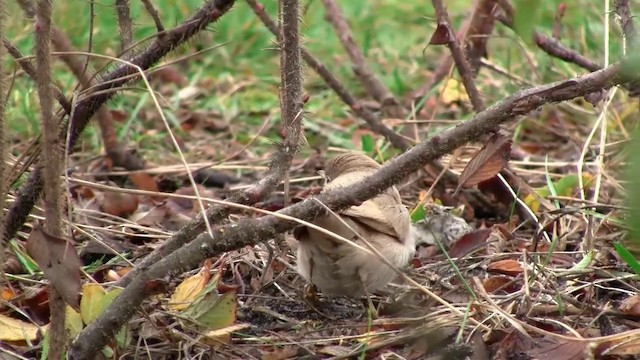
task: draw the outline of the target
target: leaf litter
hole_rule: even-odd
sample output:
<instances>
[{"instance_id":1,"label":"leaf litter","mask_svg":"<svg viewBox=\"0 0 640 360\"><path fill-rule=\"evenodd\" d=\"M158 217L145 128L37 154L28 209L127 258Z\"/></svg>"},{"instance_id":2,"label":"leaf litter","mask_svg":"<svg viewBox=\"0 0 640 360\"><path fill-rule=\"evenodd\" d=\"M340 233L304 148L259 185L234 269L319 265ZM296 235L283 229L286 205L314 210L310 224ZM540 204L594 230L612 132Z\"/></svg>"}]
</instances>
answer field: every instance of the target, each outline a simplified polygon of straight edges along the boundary
<instances>
[{"instance_id":1,"label":"leaf litter","mask_svg":"<svg viewBox=\"0 0 640 360\"><path fill-rule=\"evenodd\" d=\"M110 355L146 352L156 359L212 351L222 357L276 359L309 357L424 358L435 352L457 358L487 354L496 359L570 359L637 354L640 350L638 314L638 276L624 266L610 244L619 239L623 215L615 208L622 200L613 177L604 183L598 207L587 207L579 192L592 192L592 172L576 173L578 150L571 145L590 129L586 123L570 117L571 110L546 109L519 129L521 136L514 140L497 135L487 144L472 144L443 160L462 180L446 191L431 189L435 179L425 175L401 188L406 204L412 208L424 201L454 207L464 204L462 216L474 230L451 239L443 251L433 244L424 244L405 272L417 285L399 280L372 298L380 318L370 318L360 300L321 297L319 303L305 302L303 281L295 272L294 246L287 237L241 249L207 260L200 269L148 283L157 290L103 353ZM97 318L122 290L112 284L132 268L129 262L144 256L198 213L193 189L170 149L140 150L157 153L142 172L129 173L113 168L104 157L71 174L73 240L50 237L35 225L26 242L17 239L15 248L29 255L43 273L29 273L29 260L17 251L13 254L19 266L2 266L12 279L1 290L0 341L25 356L34 355L48 323L47 286L53 286L66 297L68 328L72 336ZM199 192L203 198L224 199L229 192L263 177L274 122L249 150L239 133L259 133L255 128L246 129L215 111L193 111L185 105L178 110L180 145L193 162ZM295 160L290 176L292 203L315 195L323 184L316 174L324 158L335 153L326 147ZM390 158L378 136L363 128L345 135L332 130L323 135L319 126L317 136L333 137L373 155ZM177 84L182 105L196 102L205 89L190 86L174 69L168 69L156 79L173 87L160 90L173 93ZM469 100L456 79L444 83L444 98L430 97L427 102L455 115L466 115L454 103ZM153 108L142 108L136 131L150 137L166 139ZM273 211L284 207L284 194L277 192L255 206ZM590 261L582 245L587 232L593 233L601 251ZM583 218L588 211L598 214L601 224L596 230ZM506 168L524 179L524 184L506 176L506 184L498 178ZM511 190L536 215L535 219L515 204ZM491 207L479 202L471 194L475 189L491 199ZM227 221L258 214L233 210ZM348 116L335 121L357 128L355 120ZM440 297L449 307L427 295L425 288ZM429 137L430 128L419 128L422 138ZM128 119L130 114L119 109L118 119ZM437 36L452 35L439 28ZM547 231L552 243L541 237ZM505 130L514 134L516 124ZM235 153L240 155L218 164Z\"/></svg>"}]
</instances>

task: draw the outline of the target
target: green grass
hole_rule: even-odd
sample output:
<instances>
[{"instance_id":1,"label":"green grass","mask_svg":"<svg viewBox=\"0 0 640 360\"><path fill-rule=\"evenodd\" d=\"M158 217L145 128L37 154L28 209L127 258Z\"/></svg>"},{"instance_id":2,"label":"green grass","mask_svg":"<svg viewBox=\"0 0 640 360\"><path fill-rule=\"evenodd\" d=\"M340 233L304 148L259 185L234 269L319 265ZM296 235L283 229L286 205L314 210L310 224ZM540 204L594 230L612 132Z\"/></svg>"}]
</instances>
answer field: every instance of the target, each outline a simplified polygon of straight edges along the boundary
<instances>
[{"instance_id":1,"label":"green grass","mask_svg":"<svg viewBox=\"0 0 640 360\"><path fill-rule=\"evenodd\" d=\"M194 86L208 82L207 95L188 105L189 109L218 112L231 122L240 138L249 139L268 114L278 117L278 57L273 37L257 19L244 1L237 1L233 9L216 24L170 56L170 60L219 44L226 44L189 60L181 68ZM436 24L429 2L376 0L339 2L372 69L399 98L424 84L446 47L426 46ZM349 61L329 23L324 18L324 10L320 1L305 1L306 11L301 15L305 46L328 66L358 97L365 93L354 77ZM516 34L498 24L495 38L490 41L489 56L491 61L517 74L531 74L529 62L522 61L525 49L535 59L539 77L527 77L531 82L538 83L557 80L583 71L542 54L534 45L517 46ZM602 59L603 22L601 5L586 1L571 3L563 22L563 43L594 59ZM38 132L37 96L32 80L22 76L17 79L8 104L9 127L18 139L30 138ZM331 122L346 117L348 110L314 73L305 69L306 90L312 98L305 108L309 113L309 122L319 119ZM90 2L55 2L54 22L65 31L78 50L87 51ZM114 9L110 2L95 4L93 53L116 55L119 48L118 28ZM14 2L10 2L8 36L25 55L33 53L32 21L24 19L21 11ZM153 1L168 29L187 17L201 4L201 0L173 1ZM136 24L134 38L138 40L155 34L155 26L138 1L133 1L131 12ZM488 105L522 86L502 78L500 86L480 84ZM108 106L131 113L140 103L143 93L129 91L114 98ZM62 63L55 65L54 79L70 98L75 85L75 79ZM550 35L557 2L544 2L536 28ZM468 1L448 2L448 11L457 29L469 12ZM139 142L149 124L144 124L132 115L124 138L134 144ZM332 145L351 146L349 130L342 134L329 134L328 138ZM95 130L84 135L85 147L94 148L101 146ZM275 15L277 4L275 0L262 1L269 13ZM612 61L619 57L619 42L612 38ZM241 90L229 95L226 90L236 84L246 84ZM104 65L104 60L91 59L94 70ZM152 107L148 98L142 105L147 108ZM147 151L153 157L153 149L142 149Z\"/></svg>"}]
</instances>

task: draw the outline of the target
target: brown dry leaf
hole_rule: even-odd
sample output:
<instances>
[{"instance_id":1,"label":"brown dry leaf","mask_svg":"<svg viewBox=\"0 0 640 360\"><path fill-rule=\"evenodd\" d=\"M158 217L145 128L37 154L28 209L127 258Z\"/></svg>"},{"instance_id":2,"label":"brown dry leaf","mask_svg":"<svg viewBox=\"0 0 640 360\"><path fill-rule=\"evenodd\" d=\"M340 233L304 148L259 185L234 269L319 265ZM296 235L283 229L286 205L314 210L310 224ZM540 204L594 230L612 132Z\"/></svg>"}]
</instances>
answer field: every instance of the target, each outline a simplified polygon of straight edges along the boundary
<instances>
[{"instance_id":1,"label":"brown dry leaf","mask_svg":"<svg viewBox=\"0 0 640 360\"><path fill-rule=\"evenodd\" d=\"M37 333L40 328L34 324L26 322L0 314L0 341L35 341L37 338Z\"/></svg>"},{"instance_id":2,"label":"brown dry leaf","mask_svg":"<svg viewBox=\"0 0 640 360\"><path fill-rule=\"evenodd\" d=\"M492 227L492 231L489 237L486 242L487 246L487 251L486 249L488 255L493 255L498 253L502 253L506 247L507 240L513 237L507 227L501 224L497 224Z\"/></svg>"},{"instance_id":3,"label":"brown dry leaf","mask_svg":"<svg viewBox=\"0 0 640 360\"><path fill-rule=\"evenodd\" d=\"M493 276L484 280L482 284L484 288L487 293L493 293L499 289L504 290L507 285L514 280L506 277L498 276Z\"/></svg>"},{"instance_id":4,"label":"brown dry leaf","mask_svg":"<svg viewBox=\"0 0 640 360\"><path fill-rule=\"evenodd\" d=\"M640 316L640 295L637 294L630 297L623 301L619 308L622 312L628 315L636 316Z\"/></svg>"},{"instance_id":5,"label":"brown dry leaf","mask_svg":"<svg viewBox=\"0 0 640 360\"><path fill-rule=\"evenodd\" d=\"M179 70L177 66L171 65L164 65L159 68L153 72L152 78L158 80L163 83L175 84L181 87L187 86L189 82L184 73Z\"/></svg>"},{"instance_id":6,"label":"brown dry leaf","mask_svg":"<svg viewBox=\"0 0 640 360\"><path fill-rule=\"evenodd\" d=\"M125 121L129 118L129 114L123 110L117 109L111 109L110 112L113 119L115 121L120 123Z\"/></svg>"},{"instance_id":7,"label":"brown dry leaf","mask_svg":"<svg viewBox=\"0 0 640 360\"><path fill-rule=\"evenodd\" d=\"M35 224L33 229L27 241L26 248L28 253L39 266L45 276L51 283L68 305L79 311L79 298L81 287L81 276L80 269L82 265L75 248L71 242L65 239L46 234L39 224Z\"/></svg>"},{"instance_id":8,"label":"brown dry leaf","mask_svg":"<svg viewBox=\"0 0 640 360\"><path fill-rule=\"evenodd\" d=\"M455 35L453 31L450 26L446 23L439 23L430 40L428 45L445 45L455 41Z\"/></svg>"},{"instance_id":9,"label":"brown dry leaf","mask_svg":"<svg viewBox=\"0 0 640 360\"><path fill-rule=\"evenodd\" d=\"M138 197L136 195L118 192L106 191L104 194L103 200L101 206L102 211L111 215L125 218L130 216L138 209L139 201Z\"/></svg>"},{"instance_id":10,"label":"brown dry leaf","mask_svg":"<svg viewBox=\"0 0 640 360\"><path fill-rule=\"evenodd\" d=\"M147 173L143 172L134 172L128 176L131 182L135 185L137 189L155 192L159 192L158 187L156 181L152 176Z\"/></svg>"},{"instance_id":11,"label":"brown dry leaf","mask_svg":"<svg viewBox=\"0 0 640 360\"><path fill-rule=\"evenodd\" d=\"M574 360L586 359L587 342L553 339L548 337L536 340L536 346L532 349L526 352L530 356L535 359Z\"/></svg>"},{"instance_id":12,"label":"brown dry leaf","mask_svg":"<svg viewBox=\"0 0 640 360\"><path fill-rule=\"evenodd\" d=\"M504 260L500 260L493 262L489 264L487 270L491 272L512 276L516 276L522 273L523 269L521 265L518 261L511 259L506 259Z\"/></svg>"},{"instance_id":13,"label":"brown dry leaf","mask_svg":"<svg viewBox=\"0 0 640 360\"><path fill-rule=\"evenodd\" d=\"M489 237L492 231L491 229L486 228L484 229L478 229L464 235L457 240L451 247L449 251L449 255L454 258L460 258L470 253L471 252L480 248L483 246Z\"/></svg>"},{"instance_id":14,"label":"brown dry leaf","mask_svg":"<svg viewBox=\"0 0 640 360\"><path fill-rule=\"evenodd\" d=\"M511 150L511 141L500 133L496 133L474 156L469 162L461 174L459 180L459 184L453 195L455 196L461 188L474 186L481 182L492 178L502 170L508 163Z\"/></svg>"}]
</instances>

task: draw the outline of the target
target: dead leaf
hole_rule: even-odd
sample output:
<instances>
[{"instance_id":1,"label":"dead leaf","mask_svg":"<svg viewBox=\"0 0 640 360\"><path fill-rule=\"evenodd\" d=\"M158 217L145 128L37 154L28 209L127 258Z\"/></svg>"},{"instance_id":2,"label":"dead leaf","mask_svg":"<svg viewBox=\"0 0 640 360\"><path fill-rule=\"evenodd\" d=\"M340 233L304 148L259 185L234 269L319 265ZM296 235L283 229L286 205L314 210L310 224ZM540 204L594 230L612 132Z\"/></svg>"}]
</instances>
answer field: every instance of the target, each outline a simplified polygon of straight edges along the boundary
<instances>
[{"instance_id":1,"label":"dead leaf","mask_svg":"<svg viewBox=\"0 0 640 360\"><path fill-rule=\"evenodd\" d=\"M506 259L504 260L500 260L493 262L489 264L487 270L491 272L512 276L516 276L522 273L523 269L521 265L518 261L511 259Z\"/></svg>"},{"instance_id":2,"label":"dead leaf","mask_svg":"<svg viewBox=\"0 0 640 360\"><path fill-rule=\"evenodd\" d=\"M453 31L450 26L446 23L439 23L430 40L428 45L446 45L455 41L455 35Z\"/></svg>"},{"instance_id":3,"label":"dead leaf","mask_svg":"<svg viewBox=\"0 0 640 360\"><path fill-rule=\"evenodd\" d=\"M492 231L491 229L484 228L486 229L478 229L464 235L454 242L449 251L449 255L454 258L460 258L468 254L473 251L483 247Z\"/></svg>"},{"instance_id":4,"label":"dead leaf","mask_svg":"<svg viewBox=\"0 0 640 360\"><path fill-rule=\"evenodd\" d=\"M219 283L219 274L217 274L197 296L195 300L188 305L182 312L183 316L187 317L199 324L199 331L206 332L225 328L234 324L236 320L237 302L237 294L235 289L222 294L217 290L221 287ZM213 339L209 338L205 342L212 346L222 343L229 343L231 339L230 334L227 333ZM192 326L190 322L184 326Z\"/></svg>"},{"instance_id":5,"label":"dead leaf","mask_svg":"<svg viewBox=\"0 0 640 360\"><path fill-rule=\"evenodd\" d=\"M33 341L37 340L37 335L40 328L34 324L26 322L0 314L0 341Z\"/></svg>"},{"instance_id":6,"label":"dead leaf","mask_svg":"<svg viewBox=\"0 0 640 360\"><path fill-rule=\"evenodd\" d=\"M622 312L628 315L636 316L640 316L640 295L637 294L630 297L623 301L619 308Z\"/></svg>"},{"instance_id":7,"label":"dead leaf","mask_svg":"<svg viewBox=\"0 0 640 360\"><path fill-rule=\"evenodd\" d=\"M38 265L43 272L45 276L51 283L67 304L78 311L79 308L79 298L81 286L81 276L80 269L82 265L75 248L71 242L65 239L46 234L39 224L35 224L33 229L27 241L26 248L28 253Z\"/></svg>"},{"instance_id":8,"label":"dead leaf","mask_svg":"<svg viewBox=\"0 0 640 360\"><path fill-rule=\"evenodd\" d=\"M511 150L511 141L500 133L496 133L474 156L469 162L461 174L459 180L459 184L454 193L454 197L462 187L466 188L474 186L481 182L492 178L502 170L508 163Z\"/></svg>"},{"instance_id":9,"label":"dead leaf","mask_svg":"<svg viewBox=\"0 0 640 360\"><path fill-rule=\"evenodd\" d=\"M640 329L635 329L609 336L607 336L605 341L601 341L593 350L593 354L599 359L605 356L615 356L613 355L621 356L636 355L640 354Z\"/></svg>"},{"instance_id":10,"label":"dead leaf","mask_svg":"<svg viewBox=\"0 0 640 360\"><path fill-rule=\"evenodd\" d=\"M95 320L99 316L101 312L100 303L102 299L106 294L106 292L100 284L88 283L83 286L83 291L82 298L80 304L80 312L84 323L88 324Z\"/></svg>"},{"instance_id":11,"label":"dead leaf","mask_svg":"<svg viewBox=\"0 0 640 360\"><path fill-rule=\"evenodd\" d=\"M118 192L106 191L104 194L103 200L101 206L102 211L111 215L125 218L130 216L137 210L139 203L138 197L136 195Z\"/></svg>"},{"instance_id":12,"label":"dead leaf","mask_svg":"<svg viewBox=\"0 0 640 360\"><path fill-rule=\"evenodd\" d=\"M441 102L449 106L458 103L469 103L470 99L463 84L459 81L453 78L449 78L444 84L440 97Z\"/></svg>"},{"instance_id":13,"label":"dead leaf","mask_svg":"<svg viewBox=\"0 0 640 360\"><path fill-rule=\"evenodd\" d=\"M283 360L295 358L298 354L298 346L285 346L283 347L275 347L269 351L261 351L263 360Z\"/></svg>"},{"instance_id":14,"label":"dead leaf","mask_svg":"<svg viewBox=\"0 0 640 360\"><path fill-rule=\"evenodd\" d=\"M177 286L169 301L168 306L170 309L178 311L185 309L197 298L207 285L211 278L210 267L205 266L203 269L196 274L184 280L181 284Z\"/></svg>"},{"instance_id":15,"label":"dead leaf","mask_svg":"<svg viewBox=\"0 0 640 360\"><path fill-rule=\"evenodd\" d=\"M541 339L537 339L535 347L527 352L527 354L535 359L577 360L586 358L587 343L576 341L554 339L549 337L546 337Z\"/></svg>"},{"instance_id":16,"label":"dead leaf","mask_svg":"<svg viewBox=\"0 0 640 360\"><path fill-rule=\"evenodd\" d=\"M145 172L136 172L129 174L129 178L134 185L135 185L137 189L154 192L159 192L157 184L154 178L149 174Z\"/></svg>"},{"instance_id":17,"label":"dead leaf","mask_svg":"<svg viewBox=\"0 0 640 360\"><path fill-rule=\"evenodd\" d=\"M508 292L506 286L514 281L513 279L505 277L499 276L493 276L484 280L482 284L484 288L487 293L493 293L498 290L503 290Z\"/></svg>"}]
</instances>

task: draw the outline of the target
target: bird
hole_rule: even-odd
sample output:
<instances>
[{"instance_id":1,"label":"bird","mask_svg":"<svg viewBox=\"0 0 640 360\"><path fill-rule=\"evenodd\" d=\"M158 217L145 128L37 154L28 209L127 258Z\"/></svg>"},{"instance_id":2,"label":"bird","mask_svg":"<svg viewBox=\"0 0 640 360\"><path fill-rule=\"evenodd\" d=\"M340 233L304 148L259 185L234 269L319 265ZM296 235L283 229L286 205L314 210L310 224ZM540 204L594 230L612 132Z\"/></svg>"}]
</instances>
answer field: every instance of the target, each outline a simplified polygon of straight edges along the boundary
<instances>
[{"instance_id":1,"label":"bird","mask_svg":"<svg viewBox=\"0 0 640 360\"><path fill-rule=\"evenodd\" d=\"M297 259L297 271L305 280L314 285L326 296L338 296L357 297L369 294L384 287L394 279L396 272L371 251L366 251L307 226L302 225L294 229L294 237L298 240ZM399 268L407 264L415 252L415 244L412 236L410 214L403 204L399 192L395 187L391 187L376 197L339 212L320 215L310 222L316 225L350 240L364 249L369 249L363 238L382 254L393 266ZM324 186L322 192L328 191L353 184L373 173L381 167L375 160L361 153L349 152L339 155L329 160L325 167L325 174L329 181Z\"/></svg>"}]
</instances>

